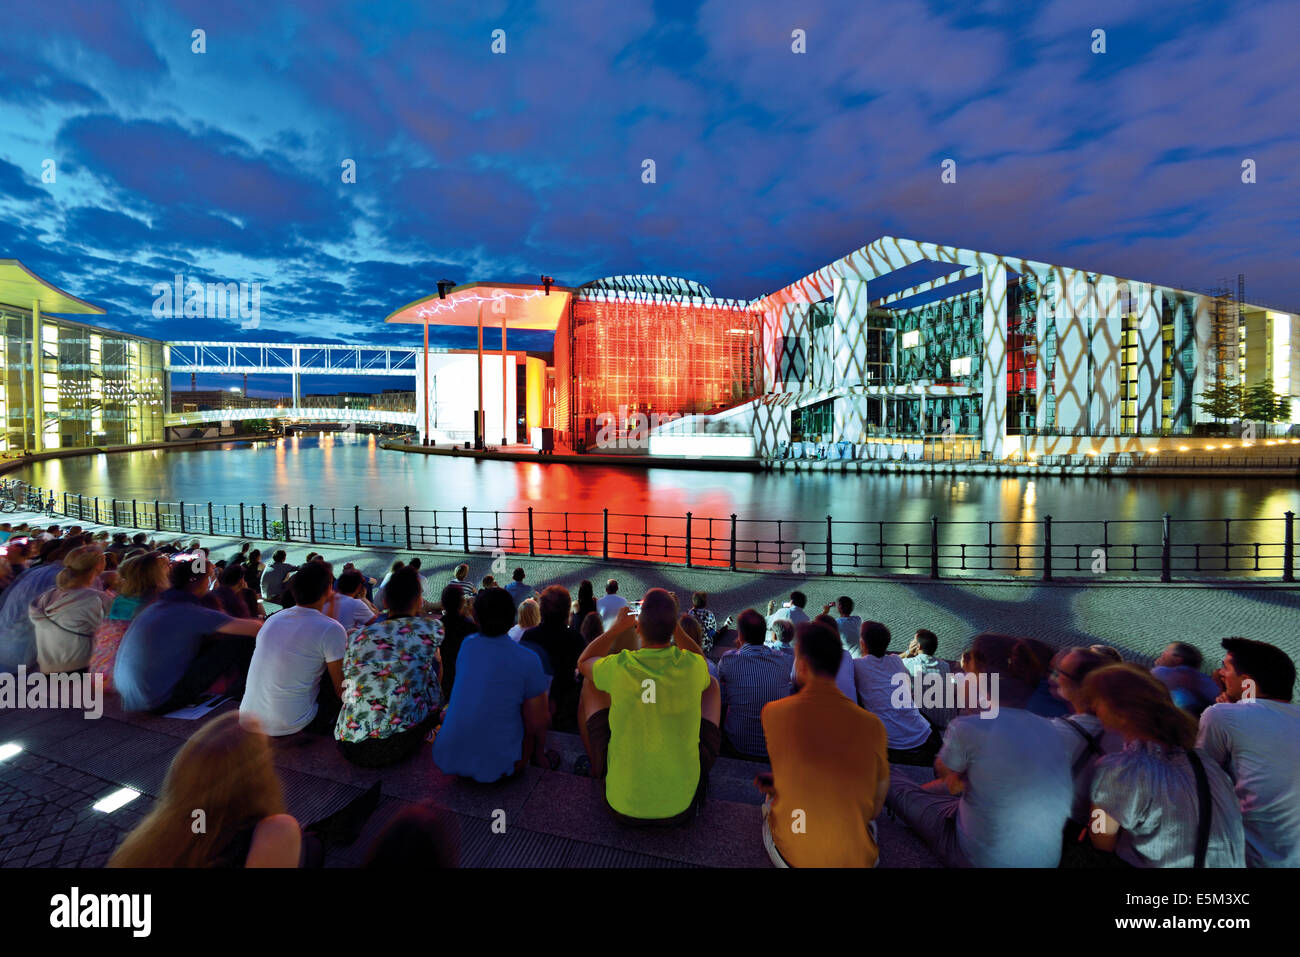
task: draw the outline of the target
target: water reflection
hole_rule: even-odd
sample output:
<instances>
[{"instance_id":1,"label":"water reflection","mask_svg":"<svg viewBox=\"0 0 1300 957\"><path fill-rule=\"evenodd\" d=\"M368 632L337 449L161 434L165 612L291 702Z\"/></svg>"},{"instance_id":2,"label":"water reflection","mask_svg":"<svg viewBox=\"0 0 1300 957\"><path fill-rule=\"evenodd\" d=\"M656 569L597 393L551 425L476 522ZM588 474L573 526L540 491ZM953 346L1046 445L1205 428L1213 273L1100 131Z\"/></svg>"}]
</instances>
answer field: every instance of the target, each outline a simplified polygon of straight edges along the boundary
<instances>
[{"instance_id":1,"label":"water reflection","mask_svg":"<svg viewBox=\"0 0 1300 957\"><path fill-rule=\"evenodd\" d=\"M367 435L328 434L285 437L263 445L233 444L196 451L152 451L46 461L29 466L23 477L42 486L125 500L288 504L349 509L353 506L459 510L462 505L484 510L595 511L607 507L615 514L728 517L734 511L743 521L784 517L822 523L829 514L838 520L928 522L933 514L943 521L984 522L1038 522L1049 513L1056 521L1157 519L1167 511L1177 519L1280 518L1287 509L1300 511L1296 483L1277 479L1105 479L903 475L865 476L817 473L741 473L594 468L560 464L489 462L384 451Z\"/></svg>"}]
</instances>

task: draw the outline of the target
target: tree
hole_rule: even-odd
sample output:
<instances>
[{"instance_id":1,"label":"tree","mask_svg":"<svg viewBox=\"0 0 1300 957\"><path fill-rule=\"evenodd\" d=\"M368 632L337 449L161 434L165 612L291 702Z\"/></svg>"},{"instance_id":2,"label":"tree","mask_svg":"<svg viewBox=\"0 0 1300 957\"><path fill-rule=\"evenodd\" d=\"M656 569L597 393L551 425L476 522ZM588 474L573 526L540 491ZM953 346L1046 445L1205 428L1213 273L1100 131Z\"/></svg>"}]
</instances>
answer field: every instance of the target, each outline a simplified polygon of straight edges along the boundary
<instances>
[{"instance_id":1,"label":"tree","mask_svg":"<svg viewBox=\"0 0 1300 957\"><path fill-rule=\"evenodd\" d=\"M1270 384L1261 382L1246 390L1243 406L1243 418L1253 421L1263 422L1289 421L1291 413L1289 397L1275 394Z\"/></svg>"},{"instance_id":2,"label":"tree","mask_svg":"<svg viewBox=\"0 0 1300 957\"><path fill-rule=\"evenodd\" d=\"M1230 385L1217 380L1206 388L1201 397L1196 403L1201 410L1211 416L1217 422L1241 417L1244 403L1243 388L1239 385Z\"/></svg>"}]
</instances>

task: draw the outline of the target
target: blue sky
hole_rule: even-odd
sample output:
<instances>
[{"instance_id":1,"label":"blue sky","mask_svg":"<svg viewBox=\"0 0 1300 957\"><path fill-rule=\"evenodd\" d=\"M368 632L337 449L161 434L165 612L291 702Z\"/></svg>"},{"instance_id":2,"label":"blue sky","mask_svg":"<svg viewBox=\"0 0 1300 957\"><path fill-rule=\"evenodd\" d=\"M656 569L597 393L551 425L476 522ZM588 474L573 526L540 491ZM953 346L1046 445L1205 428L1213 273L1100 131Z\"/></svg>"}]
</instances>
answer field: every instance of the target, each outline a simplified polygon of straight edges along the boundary
<instances>
[{"instance_id":1,"label":"blue sky","mask_svg":"<svg viewBox=\"0 0 1300 957\"><path fill-rule=\"evenodd\" d=\"M698 278L721 296L746 298L774 290L884 233L1015 254L1200 289L1244 271L1249 299L1300 308L1300 77L1294 50L1300 7L1291 0L1233 3L1002 2L922 3L659 2L411 4L333 3L82 2L50 0L10 8L0 46L0 257L14 256L67 290L109 308L99 323L166 338L414 341L414 331L382 325L393 308L434 291L436 279L534 281L541 272L573 285L607 274L653 272ZM198 281L261 282L261 328L242 332L237 321L154 319L152 286L180 272ZM444 345L468 345L472 330L438 336ZM956 160L957 183L940 182L941 162ZM1255 160L1257 183L1241 183L1241 162ZM1096 28L1106 30L1106 54L1090 52ZM192 53L193 29L206 30L206 53ZM655 160L657 182L642 183L642 160ZM806 31L806 54L791 52L794 29ZM345 159L356 161L356 184L340 181ZM492 53L492 31L505 30L506 53ZM44 160L55 160L56 182L42 182Z\"/></svg>"}]
</instances>

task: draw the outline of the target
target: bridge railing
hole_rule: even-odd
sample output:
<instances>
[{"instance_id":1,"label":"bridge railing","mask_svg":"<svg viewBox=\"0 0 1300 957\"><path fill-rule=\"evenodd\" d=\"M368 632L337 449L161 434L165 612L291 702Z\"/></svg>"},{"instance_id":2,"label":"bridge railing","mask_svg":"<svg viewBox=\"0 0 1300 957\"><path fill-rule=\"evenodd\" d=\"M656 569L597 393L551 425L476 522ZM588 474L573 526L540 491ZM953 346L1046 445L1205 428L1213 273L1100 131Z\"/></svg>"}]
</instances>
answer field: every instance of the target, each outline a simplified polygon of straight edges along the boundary
<instances>
[{"instance_id":1,"label":"bridge railing","mask_svg":"<svg viewBox=\"0 0 1300 957\"><path fill-rule=\"evenodd\" d=\"M93 523L181 538L216 535L269 542L512 555L583 555L609 560L642 560L738 570L779 570L796 574L876 573L949 577L1075 578L1236 579L1295 581L1295 513L1253 518L1105 520L965 521L865 521L752 518L696 515L640 515L608 509L598 511L438 509L340 507L259 503L226 504L115 499L14 484L20 502L79 523Z\"/></svg>"}]
</instances>

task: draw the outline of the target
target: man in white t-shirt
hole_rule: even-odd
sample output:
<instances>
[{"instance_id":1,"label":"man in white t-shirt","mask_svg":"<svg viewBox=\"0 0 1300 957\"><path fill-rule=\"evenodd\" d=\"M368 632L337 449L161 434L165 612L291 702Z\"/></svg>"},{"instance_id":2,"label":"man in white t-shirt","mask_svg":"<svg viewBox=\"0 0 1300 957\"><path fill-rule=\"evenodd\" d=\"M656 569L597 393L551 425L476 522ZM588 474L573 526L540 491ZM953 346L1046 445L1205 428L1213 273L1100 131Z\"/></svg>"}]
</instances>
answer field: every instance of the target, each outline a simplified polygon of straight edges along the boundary
<instances>
[{"instance_id":1,"label":"man in white t-shirt","mask_svg":"<svg viewBox=\"0 0 1300 957\"><path fill-rule=\"evenodd\" d=\"M261 627L249 668L245 691L240 710L242 724L246 716L256 717L267 736L285 736L304 730L331 732L341 705L342 685L342 661L347 637L343 625L324 614L321 609L331 595L331 570L323 563L309 562L296 572L291 583L296 606L272 615ZM322 688L322 675L328 673L329 683Z\"/></svg>"},{"instance_id":2,"label":"man in white t-shirt","mask_svg":"<svg viewBox=\"0 0 1300 957\"><path fill-rule=\"evenodd\" d=\"M596 608L602 619L604 629L608 631L617 617L620 608L628 606L628 602L621 596L617 594L619 585L615 579L609 579L606 585L606 594L596 602ZM574 626L582 623L578 622Z\"/></svg>"},{"instance_id":3,"label":"man in white t-shirt","mask_svg":"<svg viewBox=\"0 0 1300 957\"><path fill-rule=\"evenodd\" d=\"M366 585L365 578L360 571L353 569L343 573L337 580L333 593L327 600L322 610L324 614L342 624L345 630L349 632L368 623L376 614L375 608L364 599Z\"/></svg>"},{"instance_id":4,"label":"man in white t-shirt","mask_svg":"<svg viewBox=\"0 0 1300 957\"><path fill-rule=\"evenodd\" d=\"M1224 653L1221 675L1226 691L1201 714L1197 748L1231 775L1242 810L1248 867L1300 867L1300 707L1292 703L1296 673L1295 665L1284 651L1267 643L1238 637L1223 639Z\"/></svg>"},{"instance_id":5,"label":"man in white t-shirt","mask_svg":"<svg viewBox=\"0 0 1300 957\"><path fill-rule=\"evenodd\" d=\"M868 621L860 629L860 657L853 661L857 699L862 706L878 716L886 728L888 758L889 762L931 767L943 741L913 702L911 674L899 656L887 652L892 633L880 622Z\"/></svg>"}]
</instances>

